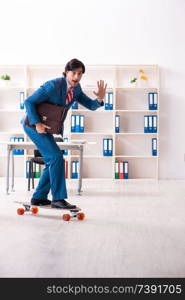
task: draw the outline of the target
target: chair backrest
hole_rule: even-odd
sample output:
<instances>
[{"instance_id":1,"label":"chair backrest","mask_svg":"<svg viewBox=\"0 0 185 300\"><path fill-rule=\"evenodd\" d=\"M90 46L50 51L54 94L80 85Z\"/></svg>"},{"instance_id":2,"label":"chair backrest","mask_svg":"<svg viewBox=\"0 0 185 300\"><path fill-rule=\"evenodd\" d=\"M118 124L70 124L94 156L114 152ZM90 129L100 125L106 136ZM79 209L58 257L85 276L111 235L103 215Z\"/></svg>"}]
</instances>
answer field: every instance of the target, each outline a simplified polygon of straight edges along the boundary
<instances>
[{"instance_id":1,"label":"chair backrest","mask_svg":"<svg viewBox=\"0 0 185 300\"><path fill-rule=\"evenodd\" d=\"M34 149L34 157L42 157L42 156L38 149Z\"/></svg>"}]
</instances>

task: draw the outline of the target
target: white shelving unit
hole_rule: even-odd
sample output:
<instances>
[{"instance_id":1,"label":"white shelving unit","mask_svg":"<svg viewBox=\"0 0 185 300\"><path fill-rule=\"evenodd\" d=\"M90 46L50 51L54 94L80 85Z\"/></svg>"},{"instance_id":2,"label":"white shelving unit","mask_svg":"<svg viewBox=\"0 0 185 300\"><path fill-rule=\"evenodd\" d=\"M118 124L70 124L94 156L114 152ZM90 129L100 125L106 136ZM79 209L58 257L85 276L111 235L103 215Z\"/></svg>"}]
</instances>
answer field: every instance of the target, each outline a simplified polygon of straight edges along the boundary
<instances>
[{"instance_id":1,"label":"white shelving unit","mask_svg":"<svg viewBox=\"0 0 185 300\"><path fill-rule=\"evenodd\" d=\"M159 90L159 69L158 65L86 65L86 73L82 76L81 85L84 92L94 100L96 96L92 92L97 89L97 80L103 79L107 84L107 92L112 91L114 100L113 106L113 110L106 110L102 107L95 111L90 111L78 104L78 109L70 109L65 124L64 136L70 139L84 139L88 142L96 142L93 144L87 144L84 149L84 165L83 178L90 179L109 179L114 180L115 176L115 160L127 160L129 163L129 179L158 179L159 159L159 101L160 97ZM64 65L0 65L0 75L8 74L12 78L10 84L5 87L0 85L0 141L9 140L11 136L24 137L25 142L29 140L23 131L20 121L25 111L20 109L19 92L24 91L26 98L31 94L43 83L54 78L61 77L64 70ZM72 133L70 121L72 114L83 114L85 117L85 133ZM20 156L15 156L15 168L16 176L25 176L25 167L27 158L34 154L30 151L25 151L24 155ZM144 133L144 114L151 115L157 115L157 133ZM109 157L103 156L103 138L113 138L113 156ZM158 92L158 110L148 110L148 92ZM144 71L149 80L145 82L140 81L137 87L132 87L130 83L130 79L137 76L140 69ZM0 156L0 176L5 176L6 170L6 150L1 147ZM70 174L71 160L78 160L77 152L73 151L69 152L65 158L68 162L69 169L67 174ZM151 141L153 137L157 137L157 156L152 156L152 150ZM120 114L120 133L115 133L115 115Z\"/></svg>"}]
</instances>

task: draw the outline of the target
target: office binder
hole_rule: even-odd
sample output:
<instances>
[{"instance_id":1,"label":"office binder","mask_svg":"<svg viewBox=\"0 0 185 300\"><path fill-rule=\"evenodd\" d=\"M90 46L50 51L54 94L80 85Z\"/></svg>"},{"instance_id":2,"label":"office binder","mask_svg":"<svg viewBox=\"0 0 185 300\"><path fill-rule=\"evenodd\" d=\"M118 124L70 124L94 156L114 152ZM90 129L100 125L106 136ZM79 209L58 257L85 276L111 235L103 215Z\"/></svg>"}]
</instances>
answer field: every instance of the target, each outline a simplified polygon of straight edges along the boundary
<instances>
[{"instance_id":1,"label":"office binder","mask_svg":"<svg viewBox=\"0 0 185 300\"><path fill-rule=\"evenodd\" d=\"M68 161L65 161L65 178L68 178Z\"/></svg>"},{"instance_id":2,"label":"office binder","mask_svg":"<svg viewBox=\"0 0 185 300\"><path fill-rule=\"evenodd\" d=\"M109 97L109 110L113 110L113 92L110 92L108 93Z\"/></svg>"},{"instance_id":3,"label":"office binder","mask_svg":"<svg viewBox=\"0 0 185 300\"><path fill-rule=\"evenodd\" d=\"M153 94L153 110L157 110L158 108L158 94L159 93L155 92Z\"/></svg>"},{"instance_id":4,"label":"office binder","mask_svg":"<svg viewBox=\"0 0 185 300\"><path fill-rule=\"evenodd\" d=\"M31 174L28 174L31 172L29 170L31 162L28 160L26 162L26 178L32 177L31 176ZM29 177L29 175L30 175L30 176Z\"/></svg>"},{"instance_id":5,"label":"office binder","mask_svg":"<svg viewBox=\"0 0 185 300\"><path fill-rule=\"evenodd\" d=\"M103 141L103 156L108 156L108 139L104 138Z\"/></svg>"},{"instance_id":6,"label":"office binder","mask_svg":"<svg viewBox=\"0 0 185 300\"><path fill-rule=\"evenodd\" d=\"M108 156L112 156L113 152L113 139L110 139L109 137L108 142Z\"/></svg>"},{"instance_id":7,"label":"office binder","mask_svg":"<svg viewBox=\"0 0 185 300\"><path fill-rule=\"evenodd\" d=\"M76 121L75 128L75 132L80 132L80 115L76 115Z\"/></svg>"},{"instance_id":8,"label":"office binder","mask_svg":"<svg viewBox=\"0 0 185 300\"><path fill-rule=\"evenodd\" d=\"M24 149L18 149L19 151L19 155L24 155ZM18 140L20 142L24 142L24 138L23 137L19 137Z\"/></svg>"},{"instance_id":9,"label":"office binder","mask_svg":"<svg viewBox=\"0 0 185 300\"><path fill-rule=\"evenodd\" d=\"M151 133L153 132L153 117L154 116L150 115L148 117L148 132Z\"/></svg>"},{"instance_id":10,"label":"office binder","mask_svg":"<svg viewBox=\"0 0 185 300\"><path fill-rule=\"evenodd\" d=\"M109 110L109 96L107 92L105 95L105 107L104 105L105 109L105 110Z\"/></svg>"},{"instance_id":11,"label":"office binder","mask_svg":"<svg viewBox=\"0 0 185 300\"><path fill-rule=\"evenodd\" d=\"M64 155L68 155L68 149L65 149L64 151L63 149L63 153ZM68 142L68 137L64 137L63 140L64 142Z\"/></svg>"},{"instance_id":12,"label":"office binder","mask_svg":"<svg viewBox=\"0 0 185 300\"><path fill-rule=\"evenodd\" d=\"M120 131L120 115L115 115L115 133L119 133Z\"/></svg>"},{"instance_id":13,"label":"office binder","mask_svg":"<svg viewBox=\"0 0 185 300\"><path fill-rule=\"evenodd\" d=\"M34 178L40 178L40 165L38 164L33 164L34 166Z\"/></svg>"},{"instance_id":14,"label":"office binder","mask_svg":"<svg viewBox=\"0 0 185 300\"><path fill-rule=\"evenodd\" d=\"M73 109L78 109L78 102L76 101L74 101L71 107Z\"/></svg>"},{"instance_id":15,"label":"office binder","mask_svg":"<svg viewBox=\"0 0 185 300\"><path fill-rule=\"evenodd\" d=\"M76 179L76 174L77 176L76 171L76 163L77 162L73 161L71 163L71 177L72 179Z\"/></svg>"},{"instance_id":16,"label":"office binder","mask_svg":"<svg viewBox=\"0 0 185 300\"><path fill-rule=\"evenodd\" d=\"M76 161L76 177L78 180L79 174L79 161Z\"/></svg>"},{"instance_id":17,"label":"office binder","mask_svg":"<svg viewBox=\"0 0 185 300\"><path fill-rule=\"evenodd\" d=\"M144 118L144 133L148 133L149 131L149 120L147 115L145 115Z\"/></svg>"},{"instance_id":18,"label":"office binder","mask_svg":"<svg viewBox=\"0 0 185 300\"><path fill-rule=\"evenodd\" d=\"M116 160L115 163L115 179L119 179L119 161Z\"/></svg>"},{"instance_id":19,"label":"office binder","mask_svg":"<svg viewBox=\"0 0 185 300\"><path fill-rule=\"evenodd\" d=\"M106 110L113 110L113 92L107 92L105 96L105 107L104 105L105 109Z\"/></svg>"},{"instance_id":20,"label":"office binder","mask_svg":"<svg viewBox=\"0 0 185 300\"><path fill-rule=\"evenodd\" d=\"M75 132L76 122L76 115L71 115L71 132Z\"/></svg>"},{"instance_id":21,"label":"office binder","mask_svg":"<svg viewBox=\"0 0 185 300\"><path fill-rule=\"evenodd\" d=\"M84 115L80 115L80 132L84 132Z\"/></svg>"},{"instance_id":22,"label":"office binder","mask_svg":"<svg viewBox=\"0 0 185 300\"><path fill-rule=\"evenodd\" d=\"M157 156L157 138L152 138L152 156Z\"/></svg>"},{"instance_id":23,"label":"office binder","mask_svg":"<svg viewBox=\"0 0 185 300\"><path fill-rule=\"evenodd\" d=\"M128 165L128 161L124 161L124 179L128 179L128 172L129 174Z\"/></svg>"},{"instance_id":24,"label":"office binder","mask_svg":"<svg viewBox=\"0 0 185 300\"><path fill-rule=\"evenodd\" d=\"M23 92L19 92L20 100L20 109L24 109L25 93Z\"/></svg>"},{"instance_id":25,"label":"office binder","mask_svg":"<svg viewBox=\"0 0 185 300\"><path fill-rule=\"evenodd\" d=\"M124 177L124 162L123 161L119 161L119 179L123 179Z\"/></svg>"},{"instance_id":26,"label":"office binder","mask_svg":"<svg viewBox=\"0 0 185 300\"><path fill-rule=\"evenodd\" d=\"M152 92L149 92L148 95L148 100L149 110L153 110L154 101L154 97Z\"/></svg>"},{"instance_id":27,"label":"office binder","mask_svg":"<svg viewBox=\"0 0 185 300\"><path fill-rule=\"evenodd\" d=\"M152 121L153 125L153 131L151 132L156 133L157 131L157 115L154 115L153 118L153 123Z\"/></svg>"}]
</instances>

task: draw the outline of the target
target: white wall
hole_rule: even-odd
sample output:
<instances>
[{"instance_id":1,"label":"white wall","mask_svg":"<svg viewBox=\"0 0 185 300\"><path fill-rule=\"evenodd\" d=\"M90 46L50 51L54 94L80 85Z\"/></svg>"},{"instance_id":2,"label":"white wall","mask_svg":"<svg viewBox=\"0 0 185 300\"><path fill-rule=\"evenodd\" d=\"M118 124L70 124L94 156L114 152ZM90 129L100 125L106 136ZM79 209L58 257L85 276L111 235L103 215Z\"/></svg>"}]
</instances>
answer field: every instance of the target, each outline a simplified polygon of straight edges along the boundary
<instances>
[{"instance_id":1,"label":"white wall","mask_svg":"<svg viewBox=\"0 0 185 300\"><path fill-rule=\"evenodd\" d=\"M88 64L159 64L161 68L161 112L160 127L161 131L160 178L185 178L185 164L184 160L185 146L185 136L184 132L185 124L184 118L185 104L184 88L185 74L185 40L184 36L185 20L185 0L179 0L64 0L12 0L0 1L0 24L1 28L0 51L0 64L9 63L13 64L30 63L64 63L75 57Z\"/></svg>"}]
</instances>

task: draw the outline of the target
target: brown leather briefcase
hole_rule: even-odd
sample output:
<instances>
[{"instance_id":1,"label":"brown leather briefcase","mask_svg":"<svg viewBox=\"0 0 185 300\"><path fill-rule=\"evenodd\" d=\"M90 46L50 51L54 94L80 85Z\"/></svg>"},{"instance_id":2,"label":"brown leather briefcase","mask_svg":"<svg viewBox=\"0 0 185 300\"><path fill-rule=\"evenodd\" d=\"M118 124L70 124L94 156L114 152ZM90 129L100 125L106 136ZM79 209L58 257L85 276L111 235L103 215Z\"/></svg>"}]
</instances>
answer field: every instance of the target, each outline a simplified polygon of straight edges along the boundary
<instances>
[{"instance_id":1,"label":"brown leather briefcase","mask_svg":"<svg viewBox=\"0 0 185 300\"><path fill-rule=\"evenodd\" d=\"M68 109L70 108L63 107L56 104L54 104L47 102L44 102L37 104L36 107L37 112L40 118L40 122L52 128L50 129L46 129L46 132L54 134L59 134L61 133L64 121L67 115ZM31 125L30 126L28 114L25 120L25 125L32 128L35 128L35 125Z\"/></svg>"}]
</instances>

